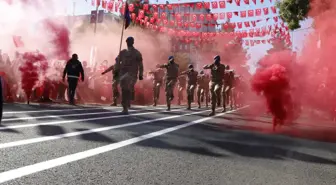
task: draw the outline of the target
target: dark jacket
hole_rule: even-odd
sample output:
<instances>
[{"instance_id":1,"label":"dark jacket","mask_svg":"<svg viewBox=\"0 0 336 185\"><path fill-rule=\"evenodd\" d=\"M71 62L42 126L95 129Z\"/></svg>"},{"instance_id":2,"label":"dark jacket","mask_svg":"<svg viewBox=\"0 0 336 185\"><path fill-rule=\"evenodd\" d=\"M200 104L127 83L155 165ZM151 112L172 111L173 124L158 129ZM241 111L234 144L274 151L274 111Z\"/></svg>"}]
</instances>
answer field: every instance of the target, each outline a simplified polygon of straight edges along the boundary
<instances>
[{"instance_id":1,"label":"dark jacket","mask_svg":"<svg viewBox=\"0 0 336 185\"><path fill-rule=\"evenodd\" d=\"M68 61L63 73L63 78L65 78L66 74L68 78L79 78L81 75L81 79L84 80L84 71L82 65L80 61L73 59L71 59Z\"/></svg>"}]
</instances>

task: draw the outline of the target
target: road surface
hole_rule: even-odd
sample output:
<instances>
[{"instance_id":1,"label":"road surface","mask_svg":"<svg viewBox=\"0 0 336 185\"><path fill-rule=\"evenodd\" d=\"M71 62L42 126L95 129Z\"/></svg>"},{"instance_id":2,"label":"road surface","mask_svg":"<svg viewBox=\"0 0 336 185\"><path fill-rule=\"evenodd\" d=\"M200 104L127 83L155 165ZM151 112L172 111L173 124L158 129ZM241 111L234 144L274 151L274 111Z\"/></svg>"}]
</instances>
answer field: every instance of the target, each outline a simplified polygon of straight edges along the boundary
<instances>
[{"instance_id":1,"label":"road surface","mask_svg":"<svg viewBox=\"0 0 336 185\"><path fill-rule=\"evenodd\" d=\"M208 118L208 109L197 109L189 111L182 107L176 107L170 112L166 112L164 106L155 107L145 106L133 107L129 115L119 115L121 107L86 107L62 105L45 106L35 105L12 104L4 106L4 116L0 130L0 183L15 185L21 184L34 185L64 184L71 185L106 185L110 184L123 185L166 185L170 184L179 185L247 185L262 185L266 184L277 185L309 185L336 184L336 144L304 139L278 134L263 133L242 128L257 124L241 116L244 110L237 110ZM270 123L258 123L260 127L271 128Z\"/></svg>"}]
</instances>

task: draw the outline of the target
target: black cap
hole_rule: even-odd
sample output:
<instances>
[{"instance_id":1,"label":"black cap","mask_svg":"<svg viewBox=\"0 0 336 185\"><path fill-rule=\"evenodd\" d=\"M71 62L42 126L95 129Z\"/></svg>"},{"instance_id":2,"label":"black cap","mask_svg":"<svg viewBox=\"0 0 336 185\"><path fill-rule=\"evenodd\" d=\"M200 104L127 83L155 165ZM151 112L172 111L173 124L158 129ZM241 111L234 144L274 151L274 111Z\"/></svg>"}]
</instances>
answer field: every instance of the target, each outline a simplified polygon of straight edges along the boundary
<instances>
[{"instance_id":1,"label":"black cap","mask_svg":"<svg viewBox=\"0 0 336 185\"><path fill-rule=\"evenodd\" d=\"M134 38L132 37L128 37L126 40L126 42L133 42L134 44Z\"/></svg>"},{"instance_id":2,"label":"black cap","mask_svg":"<svg viewBox=\"0 0 336 185\"><path fill-rule=\"evenodd\" d=\"M75 52L73 55L72 53L72 58L77 59L78 59L78 56Z\"/></svg>"}]
</instances>

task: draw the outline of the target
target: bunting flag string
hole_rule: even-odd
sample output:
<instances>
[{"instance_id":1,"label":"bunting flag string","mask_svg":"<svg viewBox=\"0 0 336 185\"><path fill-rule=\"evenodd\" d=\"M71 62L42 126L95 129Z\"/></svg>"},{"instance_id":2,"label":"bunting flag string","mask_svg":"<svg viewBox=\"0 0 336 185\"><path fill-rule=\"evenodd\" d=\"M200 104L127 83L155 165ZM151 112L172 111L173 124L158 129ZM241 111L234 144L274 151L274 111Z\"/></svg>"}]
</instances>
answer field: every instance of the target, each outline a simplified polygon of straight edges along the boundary
<instances>
[{"instance_id":1,"label":"bunting flag string","mask_svg":"<svg viewBox=\"0 0 336 185\"><path fill-rule=\"evenodd\" d=\"M198 9L203 9L201 8L209 9L209 2L203 2L205 3L198 2L200 3L194 3L172 4L140 4L130 3L129 8L130 12L132 12L139 8L139 14L143 14L151 12L153 13L158 12L163 12L160 14L165 14L165 10L173 10L180 7L184 7L188 8L190 7L194 7ZM219 19L223 19L227 18L228 19L233 18L233 16L238 16L243 18L250 17L264 16L272 13L277 14L277 10L275 6L268 7L253 9L249 9L238 11L222 11L219 13L214 13ZM102 8L107 10L111 12L118 12L122 13L125 5L121 0L117 1L109 0L92 0L92 6L98 6L102 5ZM213 10L221 9L225 9L225 6L221 5L224 3L217 3L217 1L214 1L213 4L218 6L213 6ZM185 15L189 13L185 13Z\"/></svg>"},{"instance_id":2,"label":"bunting flag string","mask_svg":"<svg viewBox=\"0 0 336 185\"><path fill-rule=\"evenodd\" d=\"M287 25L281 20L278 14L277 8L273 6L235 11L226 8L228 3L237 6L243 6L260 3L265 3L266 0L217 0L209 2L188 3L170 4L163 4L133 3L128 5L131 19L134 24L138 24L153 31L161 33L166 33L170 36L175 36L179 42L188 44L193 43L196 47L203 43L210 43L214 41L214 37L218 37L227 36L241 38L240 44L244 44L247 46L252 46L261 43L268 43L269 39L245 40L248 39L254 39L267 36L274 38L278 36L285 39L287 43L291 43ZM105 9L111 12L118 12L123 13L125 8L125 3L121 0L114 1L112 0L92 0L92 5L100 5ZM213 31L220 24L223 32L199 32L205 27L209 28L213 27ZM191 11L185 8L206 9L212 9L213 13L202 13ZM250 20L235 22L228 22L234 17L245 18L249 18ZM262 21L267 21L272 20L271 25L266 25L259 28L256 24ZM183 29L195 28L196 31L183 30ZM222 24L217 23L222 20L227 22ZM257 20L251 20L254 16ZM183 7L186 9L176 9Z\"/></svg>"}]
</instances>

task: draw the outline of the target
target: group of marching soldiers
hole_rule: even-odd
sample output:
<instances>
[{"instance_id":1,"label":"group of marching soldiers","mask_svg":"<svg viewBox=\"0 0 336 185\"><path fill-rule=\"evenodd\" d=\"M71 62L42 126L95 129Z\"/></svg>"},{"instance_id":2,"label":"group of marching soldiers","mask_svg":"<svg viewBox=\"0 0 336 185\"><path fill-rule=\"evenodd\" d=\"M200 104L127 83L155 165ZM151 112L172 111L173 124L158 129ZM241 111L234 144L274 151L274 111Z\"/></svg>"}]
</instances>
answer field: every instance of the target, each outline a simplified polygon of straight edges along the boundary
<instances>
[{"instance_id":1,"label":"group of marching soldiers","mask_svg":"<svg viewBox=\"0 0 336 185\"><path fill-rule=\"evenodd\" d=\"M213 60L213 63L203 67L204 70L211 70L210 76L206 75L203 70L198 73L192 64L188 66L188 70L181 73L179 73L179 65L175 61L173 56L170 56L167 63L162 65L157 65L155 70L151 71L149 74L153 75L153 89L154 107L158 103L160 91L162 84L165 83L165 89L167 108L168 112L171 108L171 103L174 98L174 90L177 83L178 87L178 104L180 104L183 96L183 91L186 90L187 98L187 109L191 109L191 103L194 102L194 93L197 87L197 99L198 107L201 108L201 102L205 101L206 106L208 106L209 99L211 98L211 111L210 116L215 115L216 111L216 107L222 105L223 109L222 112L226 112L226 106L230 103L230 109L240 106L238 100L239 92L235 90L235 86L240 83L239 76L235 76L234 70L230 70L229 65L221 64L220 56L216 55ZM133 47L134 41L133 37L126 38L127 48L121 51L116 59L116 64L105 71L102 74L112 71L114 79L113 82L113 105L115 106L119 97L118 86L119 84L121 88L122 101L123 113L128 113L128 109L132 100L134 100L134 86L137 80L143 80L143 63L141 53Z\"/></svg>"},{"instance_id":2,"label":"group of marching soldiers","mask_svg":"<svg viewBox=\"0 0 336 185\"><path fill-rule=\"evenodd\" d=\"M201 108L201 102L205 101L206 108L208 105L209 99L211 98L211 110L210 116L215 115L216 107L222 105L223 109L222 112L226 112L226 107L229 103L231 109L240 105L237 101L240 93L234 88L239 82L239 76L235 76L234 70L230 69L229 65L220 64L220 56L215 56L213 63L203 67L204 70L211 70L211 76L205 74L202 69L199 73L195 70L193 65L189 65L187 70L179 73L179 65L175 63L173 56L170 56L167 64L161 65L157 65L155 70L154 70L149 73L153 75L153 90L154 106L156 106L159 98L160 89L164 81L165 83L166 99L168 110L170 110L171 102L174 98L174 88L177 83L178 87L178 104L180 104L183 96L183 92L185 89L187 96L187 109L191 110L191 103L194 102L195 92L197 88L197 98L198 108Z\"/></svg>"}]
</instances>

